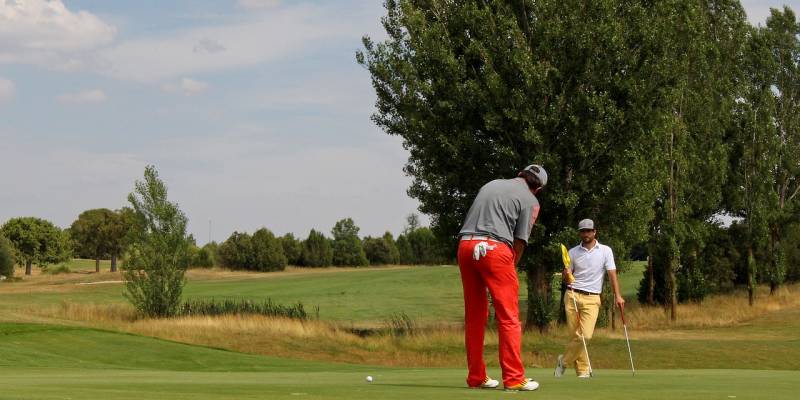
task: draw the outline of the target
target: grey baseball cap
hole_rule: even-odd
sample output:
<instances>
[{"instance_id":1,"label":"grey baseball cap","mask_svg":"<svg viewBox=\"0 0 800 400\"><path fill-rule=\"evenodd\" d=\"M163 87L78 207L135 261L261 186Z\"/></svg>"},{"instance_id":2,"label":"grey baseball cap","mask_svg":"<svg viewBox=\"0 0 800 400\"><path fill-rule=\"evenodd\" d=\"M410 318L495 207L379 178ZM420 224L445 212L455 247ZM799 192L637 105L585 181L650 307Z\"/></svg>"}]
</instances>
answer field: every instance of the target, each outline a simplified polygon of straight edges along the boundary
<instances>
[{"instance_id":1,"label":"grey baseball cap","mask_svg":"<svg viewBox=\"0 0 800 400\"><path fill-rule=\"evenodd\" d=\"M532 173L538 177L542 185L542 187L546 186L548 179L547 173L541 165L533 164L524 168L523 171L528 171Z\"/></svg>"},{"instance_id":2,"label":"grey baseball cap","mask_svg":"<svg viewBox=\"0 0 800 400\"><path fill-rule=\"evenodd\" d=\"M578 227L579 230L593 230L595 229L594 224L594 222L590 219L584 219L579 222Z\"/></svg>"}]
</instances>

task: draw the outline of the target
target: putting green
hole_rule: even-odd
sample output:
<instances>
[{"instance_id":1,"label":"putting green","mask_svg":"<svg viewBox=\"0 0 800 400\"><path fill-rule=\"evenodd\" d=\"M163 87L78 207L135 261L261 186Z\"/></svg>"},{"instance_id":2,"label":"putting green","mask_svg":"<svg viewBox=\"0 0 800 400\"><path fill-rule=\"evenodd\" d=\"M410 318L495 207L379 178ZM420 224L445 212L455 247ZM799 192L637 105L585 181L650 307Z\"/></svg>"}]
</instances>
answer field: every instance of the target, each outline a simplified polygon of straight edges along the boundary
<instances>
[{"instance_id":1,"label":"putting green","mask_svg":"<svg viewBox=\"0 0 800 400\"><path fill-rule=\"evenodd\" d=\"M555 379L550 369L530 369L528 373L543 385L537 393L516 393L499 390L470 390L463 387L464 369L403 369L298 361L244 354L204 347L187 345L145 337L90 329L28 324L0 324L0 399L286 399L493 399L519 396L523 397L557 399L589 398L594 399L751 399L755 398L794 399L800 383L800 371L711 370L640 370L634 378L625 370L598 370L592 380L580 380L571 376ZM364 380L368 374L376 378L372 384ZM498 376L498 370L490 370L491 375Z\"/></svg>"}]
</instances>

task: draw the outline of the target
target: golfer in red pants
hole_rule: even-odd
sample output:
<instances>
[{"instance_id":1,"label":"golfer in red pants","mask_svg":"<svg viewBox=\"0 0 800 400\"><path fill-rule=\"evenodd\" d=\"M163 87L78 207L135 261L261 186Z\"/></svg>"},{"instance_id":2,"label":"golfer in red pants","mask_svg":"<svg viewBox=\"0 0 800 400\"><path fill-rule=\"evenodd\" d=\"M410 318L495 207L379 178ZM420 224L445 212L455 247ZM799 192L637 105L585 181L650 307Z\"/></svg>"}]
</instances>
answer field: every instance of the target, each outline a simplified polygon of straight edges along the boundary
<instances>
[{"instance_id":1,"label":"golfer in red pants","mask_svg":"<svg viewBox=\"0 0 800 400\"><path fill-rule=\"evenodd\" d=\"M531 165L520 171L516 178L493 180L481 188L466 216L464 224L459 234L460 242L457 256L463 285L465 310L465 341L468 369L467 386L474 388L495 388L500 385L498 381L488 377L483 356L485 326L488 318L488 306L487 289L492 299L499 338L499 355L504 387L508 390L532 391L539 387L538 382L526 378L521 356L521 324L519 318L518 295L519 282L517 277L516 266L524 250L539 212L539 202L535 196L547 182L547 174L541 166Z\"/></svg>"}]
</instances>

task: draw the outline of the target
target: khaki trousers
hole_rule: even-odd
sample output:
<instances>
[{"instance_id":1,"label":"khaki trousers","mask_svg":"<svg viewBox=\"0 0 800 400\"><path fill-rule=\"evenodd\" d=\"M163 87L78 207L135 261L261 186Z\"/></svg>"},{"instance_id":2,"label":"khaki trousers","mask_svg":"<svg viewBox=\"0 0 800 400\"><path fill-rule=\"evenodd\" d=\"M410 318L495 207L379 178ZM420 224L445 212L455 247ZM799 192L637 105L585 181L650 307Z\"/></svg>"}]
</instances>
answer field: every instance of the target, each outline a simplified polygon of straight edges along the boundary
<instances>
[{"instance_id":1,"label":"khaki trousers","mask_svg":"<svg viewBox=\"0 0 800 400\"><path fill-rule=\"evenodd\" d=\"M589 373L589 361L585 352L581 338L582 332L587 342L591 339L597 318L601 302L600 295L588 295L574 292L567 288L565 301L566 317L569 331L571 332L571 339L566 348L564 355L564 365L567 367L573 366L577 374L582 375ZM577 310L574 308L577 302ZM577 320L580 319L580 327ZM573 300L574 295L575 303Z\"/></svg>"}]
</instances>

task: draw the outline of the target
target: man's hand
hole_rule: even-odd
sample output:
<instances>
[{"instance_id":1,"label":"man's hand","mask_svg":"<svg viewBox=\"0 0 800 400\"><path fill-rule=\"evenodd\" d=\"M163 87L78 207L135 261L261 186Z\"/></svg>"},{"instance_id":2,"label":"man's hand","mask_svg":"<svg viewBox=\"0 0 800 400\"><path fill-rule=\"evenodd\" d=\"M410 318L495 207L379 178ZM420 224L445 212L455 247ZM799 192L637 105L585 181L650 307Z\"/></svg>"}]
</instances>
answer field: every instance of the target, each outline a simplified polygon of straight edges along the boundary
<instances>
[{"instance_id":1,"label":"man's hand","mask_svg":"<svg viewBox=\"0 0 800 400\"><path fill-rule=\"evenodd\" d=\"M619 295L617 295L615 301L616 305L620 308L619 309L624 311L624 309L625 301L623 297Z\"/></svg>"},{"instance_id":2,"label":"man's hand","mask_svg":"<svg viewBox=\"0 0 800 400\"><path fill-rule=\"evenodd\" d=\"M575 279L571 272L568 268L564 268L562 272L562 279L565 283L569 284L574 283Z\"/></svg>"}]
</instances>

